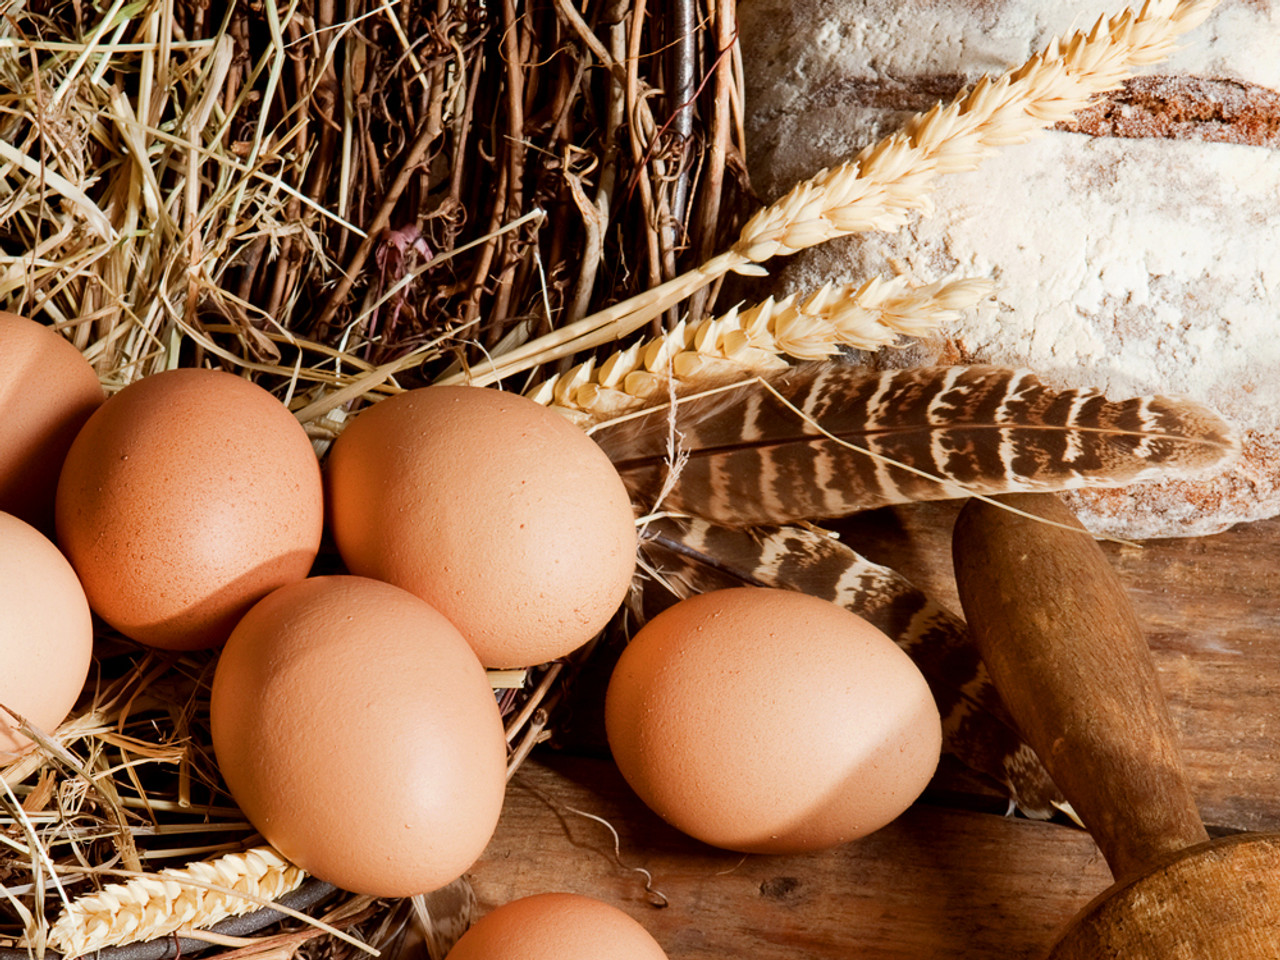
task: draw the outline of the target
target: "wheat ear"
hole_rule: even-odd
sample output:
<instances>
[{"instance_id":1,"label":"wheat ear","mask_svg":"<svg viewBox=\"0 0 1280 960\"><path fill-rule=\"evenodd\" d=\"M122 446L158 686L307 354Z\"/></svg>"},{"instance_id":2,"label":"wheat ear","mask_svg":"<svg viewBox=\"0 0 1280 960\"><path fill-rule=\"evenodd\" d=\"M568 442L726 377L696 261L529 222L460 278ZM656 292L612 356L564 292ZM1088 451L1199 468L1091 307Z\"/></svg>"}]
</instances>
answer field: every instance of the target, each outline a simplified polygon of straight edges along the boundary
<instances>
[{"instance_id":1,"label":"wheat ear","mask_svg":"<svg viewBox=\"0 0 1280 960\"><path fill-rule=\"evenodd\" d=\"M1099 93L1115 88L1138 67L1158 61L1173 51L1179 38L1204 20L1218 0L1147 0L1138 12L1130 9L1110 18L1100 18L1091 30L1054 41L1024 64L993 79L985 78L951 102L915 116L905 128L832 169L822 171L750 218L732 248L684 275L546 335L450 379L484 386L506 376L621 338L726 273L762 274L761 261L860 231L897 228L913 210L926 209L938 174L972 169L997 146L1023 142L1037 131L1065 119Z\"/></svg>"},{"instance_id":2,"label":"wheat ear","mask_svg":"<svg viewBox=\"0 0 1280 960\"><path fill-rule=\"evenodd\" d=\"M48 942L67 956L81 956L109 946L116 946L170 935L185 927L203 929L231 916L248 913L298 887L307 875L269 847L260 847L179 868L165 869L149 877L107 884L101 890L75 899L52 926ZM196 887L190 881L205 885Z\"/></svg>"},{"instance_id":3,"label":"wheat ear","mask_svg":"<svg viewBox=\"0 0 1280 960\"><path fill-rule=\"evenodd\" d=\"M901 336L923 337L956 318L990 292L990 281L975 279L948 280L912 287L902 278L887 280L875 278L862 284L825 285L805 298L795 294L694 324L681 323L665 335L633 344L597 364L591 359L531 388L525 395L554 409L582 425L607 420L676 394L683 394L787 367L783 356L815 361L834 355L843 347L872 350L897 342Z\"/></svg>"},{"instance_id":4,"label":"wheat ear","mask_svg":"<svg viewBox=\"0 0 1280 960\"><path fill-rule=\"evenodd\" d=\"M1171 53L1179 36L1203 21L1217 0L1149 0L1138 12L1129 9L1109 19L1099 19L1089 33L1076 33L1065 41L1056 40L1021 66L994 79L985 77L954 101L913 117L900 131L861 152L855 158L802 183L755 216L744 227L733 250L744 262L756 263L860 231L896 229L905 223L910 211L926 208L933 183L938 174L972 170L998 146L1025 142L1037 131L1069 118L1095 95L1119 86L1135 67L1157 61Z\"/></svg>"}]
</instances>

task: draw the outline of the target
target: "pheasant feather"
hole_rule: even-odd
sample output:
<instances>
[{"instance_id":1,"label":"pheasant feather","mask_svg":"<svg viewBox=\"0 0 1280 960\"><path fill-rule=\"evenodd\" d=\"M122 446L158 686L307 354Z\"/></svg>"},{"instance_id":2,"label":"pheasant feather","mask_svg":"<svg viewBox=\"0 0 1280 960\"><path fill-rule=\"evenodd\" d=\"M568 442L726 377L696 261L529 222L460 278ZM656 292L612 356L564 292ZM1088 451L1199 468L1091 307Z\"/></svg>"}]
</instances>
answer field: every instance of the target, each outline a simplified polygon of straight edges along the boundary
<instances>
[{"instance_id":1,"label":"pheasant feather","mask_svg":"<svg viewBox=\"0 0 1280 960\"><path fill-rule=\"evenodd\" d=\"M736 530L697 520L681 521L666 519L646 525L640 547L651 569L680 597L727 587L747 585L791 589L834 602L862 616L893 639L908 653L926 678L943 718L944 748L968 766L997 780L1026 815L1047 819L1062 798L1032 749L1021 739L967 634L966 625L896 572L869 561L824 532L805 527L776 527Z\"/></svg>"},{"instance_id":2,"label":"pheasant feather","mask_svg":"<svg viewBox=\"0 0 1280 960\"><path fill-rule=\"evenodd\" d=\"M1222 418L1194 402L1155 396L1112 401L1093 389L1054 390L1029 372L993 367L936 367L879 372L842 364L810 363L797 366L771 381L752 380L719 395L678 402L593 431L595 437L614 462L637 503L647 508L681 512L737 527L835 517L889 504L1020 491L1053 491L1202 475L1226 465L1238 452L1238 440ZM670 457L673 439L680 456Z\"/></svg>"}]
</instances>

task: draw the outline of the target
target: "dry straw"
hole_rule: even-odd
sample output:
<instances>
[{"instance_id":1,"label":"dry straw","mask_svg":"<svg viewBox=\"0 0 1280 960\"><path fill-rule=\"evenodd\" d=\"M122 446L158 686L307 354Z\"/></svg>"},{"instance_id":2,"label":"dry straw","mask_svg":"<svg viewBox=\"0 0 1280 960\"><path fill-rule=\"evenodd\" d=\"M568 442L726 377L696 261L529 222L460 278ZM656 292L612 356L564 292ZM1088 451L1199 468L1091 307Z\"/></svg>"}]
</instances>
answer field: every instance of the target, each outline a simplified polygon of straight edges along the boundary
<instances>
[{"instance_id":1,"label":"dry straw","mask_svg":"<svg viewBox=\"0 0 1280 960\"><path fill-rule=\"evenodd\" d=\"M733 247L683 275L471 369L468 382L483 386L527 369L619 339L729 272L759 276L762 262L853 233L898 228L912 212L927 209L930 193L939 174L972 170L996 147L1024 142L1036 132L1067 119L1095 95L1115 88L1138 67L1157 61L1172 52L1179 37L1206 19L1217 0L1147 0L1139 11L1127 10L1108 19L1099 19L1091 30L1054 41L1024 64L994 79L984 78L952 102L913 117L902 130L863 150L856 157L801 183L748 221Z\"/></svg>"}]
</instances>

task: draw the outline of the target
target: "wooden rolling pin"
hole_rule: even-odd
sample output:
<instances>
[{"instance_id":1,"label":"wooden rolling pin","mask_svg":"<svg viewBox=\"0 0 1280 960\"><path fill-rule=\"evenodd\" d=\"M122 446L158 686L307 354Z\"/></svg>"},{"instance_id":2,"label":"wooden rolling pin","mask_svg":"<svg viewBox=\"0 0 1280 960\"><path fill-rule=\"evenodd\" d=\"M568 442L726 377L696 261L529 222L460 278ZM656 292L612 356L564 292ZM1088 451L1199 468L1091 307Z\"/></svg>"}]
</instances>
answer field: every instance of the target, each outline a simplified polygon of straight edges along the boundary
<instances>
[{"instance_id":1,"label":"wooden rolling pin","mask_svg":"<svg viewBox=\"0 0 1280 960\"><path fill-rule=\"evenodd\" d=\"M1177 747L1176 736L1136 614L1118 578L1099 547L1059 499L1046 493L1001 497L1004 504L1073 529L1052 526L976 500L966 505L955 526L953 552L960 597L972 635L1011 713L1107 859L1117 882L1073 919L1047 956L1052 960L1262 960L1280 959L1280 834L1241 834L1210 841L1201 821Z\"/></svg>"}]
</instances>

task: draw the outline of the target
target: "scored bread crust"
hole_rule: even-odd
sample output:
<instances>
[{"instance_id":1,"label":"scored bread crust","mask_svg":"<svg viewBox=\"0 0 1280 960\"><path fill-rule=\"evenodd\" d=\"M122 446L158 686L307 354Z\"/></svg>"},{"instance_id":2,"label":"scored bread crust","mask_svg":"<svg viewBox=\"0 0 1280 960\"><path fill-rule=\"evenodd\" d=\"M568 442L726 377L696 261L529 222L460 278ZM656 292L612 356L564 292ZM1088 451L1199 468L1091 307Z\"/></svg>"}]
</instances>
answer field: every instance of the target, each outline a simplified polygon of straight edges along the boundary
<instances>
[{"instance_id":1,"label":"scored bread crust","mask_svg":"<svg viewBox=\"0 0 1280 960\"><path fill-rule=\"evenodd\" d=\"M1144 484L1123 490L1071 494L1082 520L1096 532L1129 537L1200 535L1280 513L1280 220L1274 216L1280 187L1280 16L1258 0L1225 0L1176 54L1083 110L1072 124L994 154L977 171L940 178L933 211L895 233L872 233L835 241L770 264L774 294L807 290L824 283L903 273L923 283L954 275L991 277L996 297L931 343L878 355L875 363L981 362L1028 366L1056 386L1097 386L1113 397L1154 393L1186 396L1218 410L1240 430L1245 453L1227 472L1204 480ZM741 0L739 10L747 90L748 159L756 190L764 201L898 128L909 115L950 97L978 76L1020 62L1057 36L1119 11L1106 3L1050 0L818 2L814 0Z\"/></svg>"}]
</instances>

